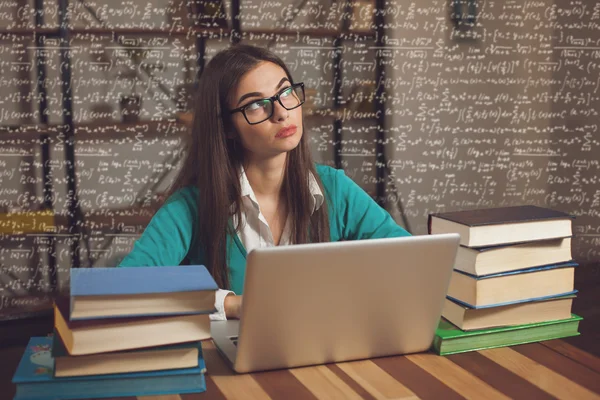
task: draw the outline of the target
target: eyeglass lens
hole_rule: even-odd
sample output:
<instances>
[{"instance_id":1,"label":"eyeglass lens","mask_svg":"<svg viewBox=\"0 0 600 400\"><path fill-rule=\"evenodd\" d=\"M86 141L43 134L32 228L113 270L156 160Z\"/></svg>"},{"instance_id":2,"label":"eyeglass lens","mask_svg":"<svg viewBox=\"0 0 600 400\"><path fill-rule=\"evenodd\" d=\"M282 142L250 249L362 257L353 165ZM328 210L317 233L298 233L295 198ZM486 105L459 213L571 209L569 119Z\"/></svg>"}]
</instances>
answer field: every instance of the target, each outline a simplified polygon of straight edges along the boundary
<instances>
[{"instance_id":1,"label":"eyeglass lens","mask_svg":"<svg viewBox=\"0 0 600 400\"><path fill-rule=\"evenodd\" d=\"M245 115L249 123L253 124L261 122L268 119L272 116L274 105L270 99L261 99L247 105L244 110ZM302 86L299 85L294 87L290 87L280 92L279 97L281 103L284 107L289 110L296 108L304 102L304 91Z\"/></svg>"}]
</instances>

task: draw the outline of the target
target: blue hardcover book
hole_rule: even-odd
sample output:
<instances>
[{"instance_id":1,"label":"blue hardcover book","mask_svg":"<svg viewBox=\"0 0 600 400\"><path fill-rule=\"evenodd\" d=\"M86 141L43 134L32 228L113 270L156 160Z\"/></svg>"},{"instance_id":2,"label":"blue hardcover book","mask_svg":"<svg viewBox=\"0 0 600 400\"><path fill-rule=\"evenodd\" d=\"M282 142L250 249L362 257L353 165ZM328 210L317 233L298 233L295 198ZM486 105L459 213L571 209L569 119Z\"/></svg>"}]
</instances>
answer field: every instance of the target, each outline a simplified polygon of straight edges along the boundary
<instances>
[{"instance_id":1,"label":"blue hardcover book","mask_svg":"<svg viewBox=\"0 0 600 400\"><path fill-rule=\"evenodd\" d=\"M159 395L193 393L198 393L206 391L205 379L202 370L204 365L193 368L123 374L100 375L80 377L57 378L53 376L54 366L54 360L51 355L52 337L32 337L17 368L12 381L16 386L16 394L13 400L60 400Z\"/></svg>"},{"instance_id":2,"label":"blue hardcover book","mask_svg":"<svg viewBox=\"0 0 600 400\"><path fill-rule=\"evenodd\" d=\"M88 319L175 315L209 313L214 312L214 300L215 292L218 287L204 265L187 266L112 268L85 268L71 269L69 320L84 320Z\"/></svg>"},{"instance_id":3,"label":"blue hardcover book","mask_svg":"<svg viewBox=\"0 0 600 400\"><path fill-rule=\"evenodd\" d=\"M70 270L70 296L119 295L146 294L180 292L217 290L218 286L204 265L189 265L187 266L152 267L93 268L76 268Z\"/></svg>"},{"instance_id":4,"label":"blue hardcover book","mask_svg":"<svg viewBox=\"0 0 600 400\"><path fill-rule=\"evenodd\" d=\"M480 276L476 276L454 269L448 290L447 296L450 300L470 308L479 309L549 299L559 296L571 295L577 293L574 287L574 269L578 264L572 261L562 263Z\"/></svg>"}]
</instances>

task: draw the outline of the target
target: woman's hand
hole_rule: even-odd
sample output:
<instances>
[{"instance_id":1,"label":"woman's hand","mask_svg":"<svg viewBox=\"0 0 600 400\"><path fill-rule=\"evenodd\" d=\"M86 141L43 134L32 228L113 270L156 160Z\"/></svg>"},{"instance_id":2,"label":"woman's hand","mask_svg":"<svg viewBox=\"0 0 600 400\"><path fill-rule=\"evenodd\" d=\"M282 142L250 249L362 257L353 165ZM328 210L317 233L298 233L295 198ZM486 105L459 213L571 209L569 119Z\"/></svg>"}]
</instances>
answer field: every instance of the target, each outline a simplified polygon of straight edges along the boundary
<instances>
[{"instance_id":1,"label":"woman's hand","mask_svg":"<svg viewBox=\"0 0 600 400\"><path fill-rule=\"evenodd\" d=\"M224 308L227 319L239 319L241 315L242 297L241 295L234 295L230 293L225 297L224 302Z\"/></svg>"}]
</instances>

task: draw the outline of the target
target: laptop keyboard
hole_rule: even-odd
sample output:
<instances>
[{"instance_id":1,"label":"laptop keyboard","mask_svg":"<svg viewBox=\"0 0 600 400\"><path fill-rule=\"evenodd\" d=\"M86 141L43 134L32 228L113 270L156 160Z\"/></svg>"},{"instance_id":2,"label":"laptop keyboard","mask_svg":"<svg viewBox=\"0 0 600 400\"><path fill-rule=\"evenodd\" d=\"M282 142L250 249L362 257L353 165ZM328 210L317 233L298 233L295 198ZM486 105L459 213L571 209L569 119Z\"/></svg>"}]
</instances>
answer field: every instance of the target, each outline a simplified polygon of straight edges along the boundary
<instances>
[{"instance_id":1,"label":"laptop keyboard","mask_svg":"<svg viewBox=\"0 0 600 400\"><path fill-rule=\"evenodd\" d=\"M238 336L229 336L228 338L231 340L235 347L236 346L237 348L238 340Z\"/></svg>"}]
</instances>

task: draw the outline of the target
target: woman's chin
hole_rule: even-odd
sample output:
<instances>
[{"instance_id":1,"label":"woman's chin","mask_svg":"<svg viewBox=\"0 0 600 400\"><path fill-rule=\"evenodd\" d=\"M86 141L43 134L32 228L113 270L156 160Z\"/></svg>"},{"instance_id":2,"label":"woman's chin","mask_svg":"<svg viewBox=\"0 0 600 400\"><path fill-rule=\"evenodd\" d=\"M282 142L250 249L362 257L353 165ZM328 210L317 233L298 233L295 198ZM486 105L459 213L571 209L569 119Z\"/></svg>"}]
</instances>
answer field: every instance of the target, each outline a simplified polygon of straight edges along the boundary
<instances>
[{"instance_id":1,"label":"woman's chin","mask_svg":"<svg viewBox=\"0 0 600 400\"><path fill-rule=\"evenodd\" d=\"M282 147L284 147L287 152L294 150L295 148L299 146L300 142L300 137L295 137L296 135L293 136L288 138L287 137L284 143L282 143Z\"/></svg>"}]
</instances>

